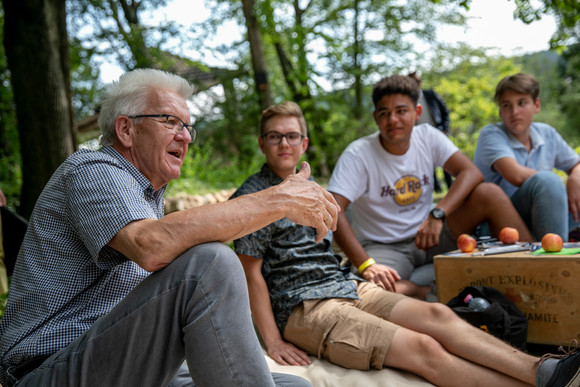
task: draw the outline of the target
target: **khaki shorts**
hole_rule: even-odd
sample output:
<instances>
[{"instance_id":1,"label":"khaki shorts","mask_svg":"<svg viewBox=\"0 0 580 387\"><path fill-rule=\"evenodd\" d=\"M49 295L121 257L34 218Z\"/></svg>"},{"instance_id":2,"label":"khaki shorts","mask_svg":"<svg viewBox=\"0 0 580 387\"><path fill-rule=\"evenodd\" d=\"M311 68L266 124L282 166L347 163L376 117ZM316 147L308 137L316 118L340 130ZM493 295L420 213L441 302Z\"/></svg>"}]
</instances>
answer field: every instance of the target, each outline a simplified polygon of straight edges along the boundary
<instances>
[{"instance_id":1,"label":"khaki shorts","mask_svg":"<svg viewBox=\"0 0 580 387\"><path fill-rule=\"evenodd\" d=\"M359 299L318 299L305 301L295 308L290 316L284 332L284 339L292 343L312 355L329 360L333 363L349 369L369 370L371 368L382 369L386 355L395 332L400 326L387 321L395 304L406 297L400 294L389 292L378 286L369 282L357 282L357 288Z\"/></svg>"}]
</instances>

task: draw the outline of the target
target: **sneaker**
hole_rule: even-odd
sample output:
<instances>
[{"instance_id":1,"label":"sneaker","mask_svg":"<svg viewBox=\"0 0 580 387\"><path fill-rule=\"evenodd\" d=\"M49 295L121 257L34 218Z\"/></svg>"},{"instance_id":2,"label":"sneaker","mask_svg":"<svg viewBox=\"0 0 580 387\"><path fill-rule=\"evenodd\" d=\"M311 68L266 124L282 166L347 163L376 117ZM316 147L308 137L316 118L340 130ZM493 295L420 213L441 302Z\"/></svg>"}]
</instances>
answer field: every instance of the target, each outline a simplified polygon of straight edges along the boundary
<instances>
[{"instance_id":1,"label":"sneaker","mask_svg":"<svg viewBox=\"0 0 580 387\"><path fill-rule=\"evenodd\" d=\"M560 358L556 366L554 373L546 385L548 387L580 387L580 352L578 352L578 342L574 339L568 348L568 350L564 350L561 346L559 350L565 353L563 355L549 354L543 356L540 362L547 358Z\"/></svg>"}]
</instances>

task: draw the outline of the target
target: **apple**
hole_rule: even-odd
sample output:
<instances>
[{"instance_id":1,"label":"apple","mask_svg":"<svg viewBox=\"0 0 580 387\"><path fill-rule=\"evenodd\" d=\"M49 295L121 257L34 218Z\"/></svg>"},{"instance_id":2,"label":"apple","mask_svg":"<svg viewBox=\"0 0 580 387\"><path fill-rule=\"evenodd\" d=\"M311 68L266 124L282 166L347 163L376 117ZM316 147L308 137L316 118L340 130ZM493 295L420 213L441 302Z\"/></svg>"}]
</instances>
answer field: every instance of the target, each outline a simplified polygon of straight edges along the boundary
<instances>
[{"instance_id":1,"label":"apple","mask_svg":"<svg viewBox=\"0 0 580 387\"><path fill-rule=\"evenodd\" d=\"M558 252L562 250L563 246L563 241L561 237L557 234L551 233L547 233L542 237L541 242L542 248L547 252Z\"/></svg>"},{"instance_id":2,"label":"apple","mask_svg":"<svg viewBox=\"0 0 580 387\"><path fill-rule=\"evenodd\" d=\"M476 245L476 240L470 235L466 234L462 234L458 237L457 241L457 245L460 250L465 253L471 252L475 249Z\"/></svg>"},{"instance_id":3,"label":"apple","mask_svg":"<svg viewBox=\"0 0 580 387\"><path fill-rule=\"evenodd\" d=\"M512 244L516 243L519 239L519 234L518 230L512 227L504 227L500 232L498 236L498 238L502 243L507 244Z\"/></svg>"}]
</instances>

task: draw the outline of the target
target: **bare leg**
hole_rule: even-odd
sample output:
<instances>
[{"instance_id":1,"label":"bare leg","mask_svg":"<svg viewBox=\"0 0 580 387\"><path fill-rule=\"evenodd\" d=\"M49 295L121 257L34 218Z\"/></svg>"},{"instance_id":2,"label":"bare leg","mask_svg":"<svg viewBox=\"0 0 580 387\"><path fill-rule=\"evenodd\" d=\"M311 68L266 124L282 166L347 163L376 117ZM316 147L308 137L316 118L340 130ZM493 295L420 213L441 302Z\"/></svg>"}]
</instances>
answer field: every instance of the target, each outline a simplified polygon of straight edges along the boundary
<instances>
[{"instance_id":1,"label":"bare leg","mask_svg":"<svg viewBox=\"0 0 580 387\"><path fill-rule=\"evenodd\" d=\"M433 338L404 328L399 328L394 337L385 359L384 365L407 370L421 376L437 386L480 386L484 387L493 386L509 387L514 386L530 386L528 384L495 371L463 359L447 351Z\"/></svg>"},{"instance_id":2,"label":"bare leg","mask_svg":"<svg viewBox=\"0 0 580 387\"><path fill-rule=\"evenodd\" d=\"M396 292L421 300L425 300L427 295L431 290L433 286L420 286L411 281L407 280L400 280L396 282Z\"/></svg>"},{"instance_id":3,"label":"bare leg","mask_svg":"<svg viewBox=\"0 0 580 387\"><path fill-rule=\"evenodd\" d=\"M465 232L469 233L473 231L477 225L485 221L489 223L490 229L493 235L497 236L499 232L502 228L507 226L517 228L521 241L533 242L532 236L524 222L519 215L510 200L500 187L492 183L482 183L471 193L461 207L449 215L448 222L451 231L456 237Z\"/></svg>"},{"instance_id":4,"label":"bare leg","mask_svg":"<svg viewBox=\"0 0 580 387\"><path fill-rule=\"evenodd\" d=\"M427 372L434 372L438 385L472 385L476 381L486 385L522 385L521 382L533 385L535 381L536 361L539 360L512 347L491 335L477 329L458 317L451 309L441 303L427 303L411 299L406 299L398 303L392 311L389 320L414 332L402 330L400 339L402 343L400 348L396 346L388 351L386 362L390 365L407 369L399 364L398 356L405 356L398 353L408 351L407 359L416 355L424 358L416 361L419 368L425 368ZM420 364L429 360L424 357L441 356L430 360L435 370ZM426 345L429 351L421 347L413 349L412 345ZM414 369L412 371L430 380L427 376ZM422 333L419 338L414 337L418 333Z\"/></svg>"}]
</instances>

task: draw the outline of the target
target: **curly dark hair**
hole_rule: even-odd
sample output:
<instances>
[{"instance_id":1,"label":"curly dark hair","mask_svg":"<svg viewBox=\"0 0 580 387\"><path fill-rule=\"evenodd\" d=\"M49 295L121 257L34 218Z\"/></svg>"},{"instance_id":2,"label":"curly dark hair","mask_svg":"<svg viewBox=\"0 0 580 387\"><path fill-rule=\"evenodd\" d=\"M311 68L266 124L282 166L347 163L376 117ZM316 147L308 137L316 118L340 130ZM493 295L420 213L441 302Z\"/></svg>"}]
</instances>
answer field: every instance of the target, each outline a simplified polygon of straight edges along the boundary
<instances>
[{"instance_id":1,"label":"curly dark hair","mask_svg":"<svg viewBox=\"0 0 580 387\"><path fill-rule=\"evenodd\" d=\"M397 94L401 94L409 96L416 107L420 94L420 89L416 80L408 76L398 75L391 75L393 76L386 77L377 82L373 87L372 97L375 107L381 98L386 95Z\"/></svg>"}]
</instances>

